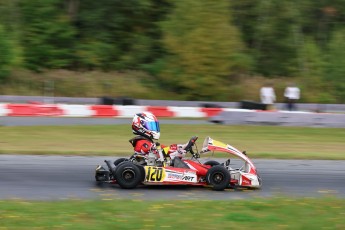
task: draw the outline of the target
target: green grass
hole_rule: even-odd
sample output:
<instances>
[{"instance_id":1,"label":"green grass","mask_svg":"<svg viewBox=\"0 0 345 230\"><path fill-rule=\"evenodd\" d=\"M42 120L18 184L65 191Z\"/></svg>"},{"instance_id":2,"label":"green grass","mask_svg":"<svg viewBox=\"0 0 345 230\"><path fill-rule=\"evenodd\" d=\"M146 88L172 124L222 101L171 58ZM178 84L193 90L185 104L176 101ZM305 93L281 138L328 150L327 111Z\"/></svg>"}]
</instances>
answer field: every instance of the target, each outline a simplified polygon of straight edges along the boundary
<instances>
[{"instance_id":1,"label":"green grass","mask_svg":"<svg viewBox=\"0 0 345 230\"><path fill-rule=\"evenodd\" d=\"M215 125L173 125L161 124L161 136L160 143L167 145L173 143L184 143L188 141L191 136L195 135L199 136L198 145L200 150L205 136L211 136L212 138L234 146L240 150L246 150L251 158L304 159L345 159L345 129L329 128L282 127L272 126L237 126ZM0 153L5 154L39 154L90 155L102 155L125 156L130 155L133 150L128 140L133 137L129 123L128 125L98 126L48 126L26 127L0 127ZM216 156L225 157L222 154Z\"/></svg>"},{"instance_id":2,"label":"green grass","mask_svg":"<svg viewBox=\"0 0 345 230\"><path fill-rule=\"evenodd\" d=\"M338 199L333 197L315 198L288 198L278 197L269 199L232 200L224 201L166 201L118 200L75 200L47 202L39 201L0 201L0 220L1 224L0 229L129 229L240 229L341 229L345 229L345 199Z\"/></svg>"}]
</instances>

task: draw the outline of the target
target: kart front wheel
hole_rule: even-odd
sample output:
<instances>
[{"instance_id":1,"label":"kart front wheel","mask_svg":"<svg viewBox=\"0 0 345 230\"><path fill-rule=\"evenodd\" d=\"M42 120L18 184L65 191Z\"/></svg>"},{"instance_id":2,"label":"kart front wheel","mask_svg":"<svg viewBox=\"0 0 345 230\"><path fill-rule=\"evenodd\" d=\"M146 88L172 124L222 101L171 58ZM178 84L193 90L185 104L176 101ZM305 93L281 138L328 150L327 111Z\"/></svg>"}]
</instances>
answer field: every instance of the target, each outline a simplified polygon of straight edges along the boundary
<instances>
[{"instance_id":1,"label":"kart front wheel","mask_svg":"<svg viewBox=\"0 0 345 230\"><path fill-rule=\"evenodd\" d=\"M136 187L141 181L143 177L142 172L139 168L131 162L124 162L120 164L119 164L115 171L115 177L117 182L120 186L121 188L128 189L132 189Z\"/></svg>"},{"instance_id":2,"label":"kart front wheel","mask_svg":"<svg viewBox=\"0 0 345 230\"><path fill-rule=\"evenodd\" d=\"M206 175L206 180L207 184L211 185L213 189L213 190L220 191L226 189L230 182L230 174L228 170L222 166L218 165L216 165L211 168L208 171Z\"/></svg>"},{"instance_id":3,"label":"kart front wheel","mask_svg":"<svg viewBox=\"0 0 345 230\"><path fill-rule=\"evenodd\" d=\"M129 161L128 160L127 158L118 158L118 159L114 161L114 165L117 166L121 163L125 161Z\"/></svg>"}]
</instances>

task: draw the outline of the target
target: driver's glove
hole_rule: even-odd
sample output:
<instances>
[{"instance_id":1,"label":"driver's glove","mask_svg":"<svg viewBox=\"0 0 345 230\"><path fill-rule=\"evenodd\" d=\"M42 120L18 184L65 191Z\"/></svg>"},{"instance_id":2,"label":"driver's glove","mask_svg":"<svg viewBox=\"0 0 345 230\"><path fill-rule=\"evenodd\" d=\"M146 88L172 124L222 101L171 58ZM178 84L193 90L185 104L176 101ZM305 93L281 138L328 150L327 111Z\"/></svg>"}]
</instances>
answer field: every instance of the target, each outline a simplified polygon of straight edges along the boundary
<instances>
[{"instance_id":1,"label":"driver's glove","mask_svg":"<svg viewBox=\"0 0 345 230\"><path fill-rule=\"evenodd\" d=\"M186 149L184 148L188 145L188 141L186 144L177 144L177 149L180 150L181 149L182 150Z\"/></svg>"},{"instance_id":2,"label":"driver's glove","mask_svg":"<svg viewBox=\"0 0 345 230\"><path fill-rule=\"evenodd\" d=\"M179 150L172 152L169 154L170 158L173 159L176 157L181 158L185 157L186 153L187 152L183 149L179 149Z\"/></svg>"},{"instance_id":3,"label":"driver's glove","mask_svg":"<svg viewBox=\"0 0 345 230\"><path fill-rule=\"evenodd\" d=\"M176 151L182 156L180 157L184 157L186 154L187 153L186 150L182 149L180 149Z\"/></svg>"}]
</instances>

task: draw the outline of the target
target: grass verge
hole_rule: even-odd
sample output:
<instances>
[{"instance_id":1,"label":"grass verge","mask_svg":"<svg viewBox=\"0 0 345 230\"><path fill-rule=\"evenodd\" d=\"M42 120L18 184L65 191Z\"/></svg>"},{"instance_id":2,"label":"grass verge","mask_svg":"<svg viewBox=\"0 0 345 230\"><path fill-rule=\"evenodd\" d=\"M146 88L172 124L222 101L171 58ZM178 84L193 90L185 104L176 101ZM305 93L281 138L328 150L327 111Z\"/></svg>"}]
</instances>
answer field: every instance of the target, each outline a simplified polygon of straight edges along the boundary
<instances>
[{"instance_id":1,"label":"grass verge","mask_svg":"<svg viewBox=\"0 0 345 230\"><path fill-rule=\"evenodd\" d=\"M167 145L173 143L184 143L188 141L191 136L195 135L199 136L198 145L200 150L205 136L211 136L212 138L234 146L240 150L246 150L251 158L303 159L345 159L345 129L327 128L288 127L270 126L238 126L216 125L177 125L161 124L161 137L160 142ZM131 132L130 125L116 125L112 126L99 125L95 126L48 126L26 127L0 127L0 153L5 154L52 154L75 155L101 155L124 156L130 155L133 150L128 140L134 136ZM214 156L224 157L226 155L219 154Z\"/></svg>"},{"instance_id":2,"label":"grass verge","mask_svg":"<svg viewBox=\"0 0 345 230\"><path fill-rule=\"evenodd\" d=\"M0 213L1 229L123 229L226 229L232 225L237 229L315 229L344 229L345 200L332 197L316 198L286 198L278 197L269 199L218 201L213 200L205 201L154 201L132 200L86 200L72 201L74 200L49 202L37 201L33 202L23 201L0 201L1 208Z\"/></svg>"}]
</instances>

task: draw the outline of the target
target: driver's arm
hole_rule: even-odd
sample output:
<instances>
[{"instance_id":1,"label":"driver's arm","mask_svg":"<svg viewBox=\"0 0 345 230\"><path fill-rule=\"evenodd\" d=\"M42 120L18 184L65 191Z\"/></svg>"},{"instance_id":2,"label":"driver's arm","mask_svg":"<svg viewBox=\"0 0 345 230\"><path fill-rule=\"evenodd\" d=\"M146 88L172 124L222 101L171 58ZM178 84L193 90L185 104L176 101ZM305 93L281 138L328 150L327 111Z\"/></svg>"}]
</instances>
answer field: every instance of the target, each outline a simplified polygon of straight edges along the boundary
<instances>
[{"instance_id":1,"label":"driver's arm","mask_svg":"<svg viewBox=\"0 0 345 230\"><path fill-rule=\"evenodd\" d=\"M177 156L181 158L185 156L187 152L187 151L191 151L192 154L194 154L192 150L193 149L191 149L195 142L198 138L197 136L193 136L186 144L173 144L168 147L163 148L164 153L168 155L173 159L176 155Z\"/></svg>"},{"instance_id":2,"label":"driver's arm","mask_svg":"<svg viewBox=\"0 0 345 230\"><path fill-rule=\"evenodd\" d=\"M182 158L186 155L186 151L183 149L185 148L187 144L173 144L164 148L163 149L164 153L168 155L172 159L177 156L177 157Z\"/></svg>"}]
</instances>

